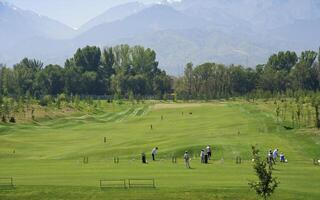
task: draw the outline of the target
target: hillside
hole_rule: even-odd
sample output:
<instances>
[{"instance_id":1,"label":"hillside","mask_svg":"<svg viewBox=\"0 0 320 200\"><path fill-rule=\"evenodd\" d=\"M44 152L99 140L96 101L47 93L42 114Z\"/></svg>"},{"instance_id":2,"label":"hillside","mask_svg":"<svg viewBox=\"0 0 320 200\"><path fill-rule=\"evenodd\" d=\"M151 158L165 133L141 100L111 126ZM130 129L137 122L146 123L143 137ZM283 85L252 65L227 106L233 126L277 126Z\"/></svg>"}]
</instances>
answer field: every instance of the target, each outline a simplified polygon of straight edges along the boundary
<instances>
[{"instance_id":1,"label":"hillside","mask_svg":"<svg viewBox=\"0 0 320 200\"><path fill-rule=\"evenodd\" d=\"M103 13L95 17L81 26L79 29L79 32L83 32L87 31L96 26L100 25L104 23L109 23L114 21L121 20L129 16L139 12L147 6L143 4L138 2L132 2L126 4L120 5L109 9Z\"/></svg>"},{"instance_id":2,"label":"hillside","mask_svg":"<svg viewBox=\"0 0 320 200\"><path fill-rule=\"evenodd\" d=\"M7 3L0 1L0 24L1 28L0 33L1 39L2 44L6 45L6 44L22 42L22 41L33 37L40 36L45 38L58 39L70 38L74 34L74 30L67 26L59 22L44 16L41 16L33 12L24 10Z\"/></svg>"},{"instance_id":3,"label":"hillside","mask_svg":"<svg viewBox=\"0 0 320 200\"><path fill-rule=\"evenodd\" d=\"M316 36L319 31L320 5L318 1L314 0L299 1L293 0L280 1L252 0L230 0L226 1L212 0L185 0L181 1L164 1L156 5L146 5L135 2L121 5L110 9L87 22L76 32L63 24L4 3L1 4L0 25L5 28L0 30L0 41L4 47L0 50L0 62L10 65L16 63L26 56L43 60L46 63L56 63L63 65L66 58L71 56L76 49L88 45L97 45L102 47L125 43L144 45L157 50L160 66L175 75L181 73L181 67L191 61L198 63L210 61L247 65L252 67L266 60L270 54L281 50L299 51L303 49L309 49L316 50L320 42Z\"/></svg>"},{"instance_id":4,"label":"hillside","mask_svg":"<svg viewBox=\"0 0 320 200\"><path fill-rule=\"evenodd\" d=\"M183 72L184 63L187 63L191 61L195 64L200 64L204 61L230 64L235 63L252 66L256 64L265 62L265 58L269 56L272 52L268 50L268 47L241 36L237 37L212 29L208 30L190 29L185 29L183 30L171 30L159 31L140 35L134 38L122 39L112 42L115 44L122 42L127 43L132 45L139 44L153 48L158 54L158 58L160 61L160 66L170 74L175 74Z\"/></svg>"},{"instance_id":5,"label":"hillside","mask_svg":"<svg viewBox=\"0 0 320 200\"><path fill-rule=\"evenodd\" d=\"M134 38L143 34L156 32L156 31L172 29L178 30L192 28L200 27L204 27L205 23L203 20L189 17L179 12L168 6L162 5L156 5L149 8L145 9L138 13L124 19L120 20L110 23L104 23L82 34L75 39L78 43L83 44L93 44L98 45L107 44L108 42L118 40L124 38Z\"/></svg>"},{"instance_id":6,"label":"hillside","mask_svg":"<svg viewBox=\"0 0 320 200\"><path fill-rule=\"evenodd\" d=\"M0 41L1 45L0 54L0 62L3 63L13 64L17 62L21 59L26 56L41 58L46 61L49 61L51 56L42 56L37 52L46 52L45 55L49 55L52 47L51 43L56 40L71 38L75 32L73 29L61 23L44 16L41 16L33 12L24 10L7 3L1 2L0 0ZM51 61L56 62L56 59L51 59ZM57 56L55 57L60 57L61 55L54 54Z\"/></svg>"}]
</instances>

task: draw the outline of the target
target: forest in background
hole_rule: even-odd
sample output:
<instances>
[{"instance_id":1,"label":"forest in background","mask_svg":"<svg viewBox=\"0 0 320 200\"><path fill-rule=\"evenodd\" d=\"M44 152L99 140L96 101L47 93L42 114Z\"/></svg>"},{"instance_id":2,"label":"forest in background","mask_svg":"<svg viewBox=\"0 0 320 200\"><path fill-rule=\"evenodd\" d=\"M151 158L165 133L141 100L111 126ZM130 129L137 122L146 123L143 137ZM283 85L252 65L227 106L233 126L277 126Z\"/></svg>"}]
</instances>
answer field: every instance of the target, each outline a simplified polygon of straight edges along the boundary
<instances>
[{"instance_id":1,"label":"forest in background","mask_svg":"<svg viewBox=\"0 0 320 200\"><path fill-rule=\"evenodd\" d=\"M41 61L25 58L19 63L12 67L0 66L0 92L1 96L17 98L24 96L30 96L39 99L47 95L56 96L60 94L87 96L105 96L121 98L127 98L131 96L138 98L152 97L154 99L165 99L173 95L180 99L201 99L205 100L243 96L249 95L253 93L262 93L267 95L288 94L292 95L298 91L318 92L320 85L320 57L318 52L312 51L305 51L298 55L294 52L289 51L276 53L270 57L265 64L258 65L255 69L239 65L226 65L214 63L206 63L196 66L191 63L186 64L183 77L172 77L158 67L155 50L138 46L121 45L104 49L94 46L88 46L77 50L72 58L67 59L64 66L50 65L45 66Z\"/></svg>"},{"instance_id":2,"label":"forest in background","mask_svg":"<svg viewBox=\"0 0 320 200\"><path fill-rule=\"evenodd\" d=\"M266 64L257 65L255 69L249 68L239 65L226 66L221 64L211 63L205 63L198 66L194 67L192 63L188 63L185 69L184 76L177 79L175 83L175 91L181 97L185 99L208 99L227 98L237 96L243 96L255 93L273 96L271 95L285 94L291 96L298 91L310 92L315 92L319 90L320 72L319 62L320 58L317 52L311 51L304 51L299 56L294 52L286 51L271 55Z\"/></svg>"},{"instance_id":3,"label":"forest in background","mask_svg":"<svg viewBox=\"0 0 320 200\"><path fill-rule=\"evenodd\" d=\"M179 77L172 77L158 67L155 50L140 46L118 45L118 46L102 49L95 46L87 46L77 50L72 58L67 59L64 66L50 64L46 66L39 60L25 58L20 62L12 67L0 66L0 110L3 122L15 122L18 113L29 113L30 118L34 119L35 104L41 107L52 105L59 109L64 106L74 109L78 109L81 99L85 99L84 103L96 108L98 104L92 100L97 99L108 99L110 103L114 100L127 99L131 101L147 99L166 100L203 100L226 99L237 97L245 97L249 102L261 98L273 98L277 117L285 120L290 119L293 125L302 123L307 126L313 125L320 127L319 111L320 101L319 89L320 85L320 53L313 51L304 51L299 55L292 51L281 52L271 55L266 64L259 65L254 69L238 65L227 65L212 63L206 63L196 66L191 63L186 64L184 75Z\"/></svg>"},{"instance_id":4,"label":"forest in background","mask_svg":"<svg viewBox=\"0 0 320 200\"><path fill-rule=\"evenodd\" d=\"M164 71L159 69L156 59L156 54L153 50L138 46L130 47L127 45L122 45L114 47L103 49L93 46L88 46L77 51L72 58L66 60L64 67L57 65L51 65L43 66L42 62L37 60L25 58L19 63L13 66L13 68L2 66L0 70L0 95L14 97L27 96L31 96L35 98L40 98L46 95L56 96L59 94L88 96L117 95L120 97L126 97L129 93L146 96L147 95L153 96L157 95L161 98L164 94L171 92L171 85L169 76Z\"/></svg>"}]
</instances>

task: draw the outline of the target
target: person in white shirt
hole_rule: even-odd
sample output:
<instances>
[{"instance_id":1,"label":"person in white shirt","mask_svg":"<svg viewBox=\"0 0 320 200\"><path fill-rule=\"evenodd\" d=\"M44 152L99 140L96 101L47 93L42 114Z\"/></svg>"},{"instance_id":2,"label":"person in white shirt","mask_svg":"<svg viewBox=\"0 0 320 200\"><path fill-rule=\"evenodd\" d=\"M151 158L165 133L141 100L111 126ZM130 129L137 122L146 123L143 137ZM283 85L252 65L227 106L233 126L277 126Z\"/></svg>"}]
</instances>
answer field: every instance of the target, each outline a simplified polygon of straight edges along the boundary
<instances>
[{"instance_id":1,"label":"person in white shirt","mask_svg":"<svg viewBox=\"0 0 320 200\"><path fill-rule=\"evenodd\" d=\"M158 149L158 147L154 147L156 148L153 148L152 153L151 151L153 161L155 161L155 157L157 153Z\"/></svg>"},{"instance_id":2,"label":"person in white shirt","mask_svg":"<svg viewBox=\"0 0 320 200\"><path fill-rule=\"evenodd\" d=\"M202 149L200 155L201 163L204 163L205 155L204 149Z\"/></svg>"},{"instance_id":3,"label":"person in white shirt","mask_svg":"<svg viewBox=\"0 0 320 200\"><path fill-rule=\"evenodd\" d=\"M209 145L206 147L206 151L208 156L208 160L212 159L211 158L211 154L212 156L211 151L211 147Z\"/></svg>"},{"instance_id":4,"label":"person in white shirt","mask_svg":"<svg viewBox=\"0 0 320 200\"><path fill-rule=\"evenodd\" d=\"M190 165L190 158L188 152L186 151L184 155L184 158L186 167L190 169L191 168Z\"/></svg>"},{"instance_id":5,"label":"person in white shirt","mask_svg":"<svg viewBox=\"0 0 320 200\"><path fill-rule=\"evenodd\" d=\"M276 162L278 155L278 149L275 149L273 152L273 158Z\"/></svg>"}]
</instances>

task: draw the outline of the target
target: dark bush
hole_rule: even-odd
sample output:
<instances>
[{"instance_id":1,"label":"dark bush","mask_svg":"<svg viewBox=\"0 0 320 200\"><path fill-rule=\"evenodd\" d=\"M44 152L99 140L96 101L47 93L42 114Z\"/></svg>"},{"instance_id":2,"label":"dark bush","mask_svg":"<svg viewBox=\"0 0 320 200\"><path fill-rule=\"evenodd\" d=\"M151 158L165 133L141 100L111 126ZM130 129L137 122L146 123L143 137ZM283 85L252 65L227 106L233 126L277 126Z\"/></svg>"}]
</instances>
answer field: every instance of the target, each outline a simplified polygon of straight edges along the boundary
<instances>
[{"instance_id":1,"label":"dark bush","mask_svg":"<svg viewBox=\"0 0 320 200\"><path fill-rule=\"evenodd\" d=\"M16 123L16 121L15 117L11 117L9 121L11 123Z\"/></svg>"}]
</instances>

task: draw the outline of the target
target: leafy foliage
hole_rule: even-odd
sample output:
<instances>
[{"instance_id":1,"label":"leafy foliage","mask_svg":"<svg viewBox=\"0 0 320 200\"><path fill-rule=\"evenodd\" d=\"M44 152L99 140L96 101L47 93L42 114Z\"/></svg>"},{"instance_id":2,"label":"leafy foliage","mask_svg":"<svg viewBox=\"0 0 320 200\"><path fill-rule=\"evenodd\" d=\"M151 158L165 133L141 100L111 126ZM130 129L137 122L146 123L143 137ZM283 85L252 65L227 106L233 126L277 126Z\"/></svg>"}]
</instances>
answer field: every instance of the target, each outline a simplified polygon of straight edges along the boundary
<instances>
[{"instance_id":1,"label":"leafy foliage","mask_svg":"<svg viewBox=\"0 0 320 200\"><path fill-rule=\"evenodd\" d=\"M39 61L26 58L16 65L11 69L1 65L0 70L0 86L1 94L8 96L24 96L28 94L34 97L40 98L45 95L51 95L56 96L62 93L69 95L73 94L84 95L113 95L116 93L123 97L127 97L131 91L134 96L158 95L162 98L164 94L171 92L171 79L166 73L158 68L158 63L156 60L156 54L153 50L138 46L131 47L127 45L120 45L115 47L107 48L101 51L99 47L93 46L87 46L81 49L78 49L72 58L66 60L64 68L58 65L48 65L43 68L43 64Z\"/></svg>"},{"instance_id":2,"label":"leafy foliage","mask_svg":"<svg viewBox=\"0 0 320 200\"><path fill-rule=\"evenodd\" d=\"M184 76L176 80L175 90L179 97L185 99L189 99L193 98L202 99L229 98L230 97L248 95L262 91L274 95L278 93L286 93L289 91L296 91L300 90L313 91L319 90L320 82L320 70L318 53L313 51L303 51L299 58L295 52L286 51L270 56L266 64L259 65L254 69L233 65L229 66L213 63L205 63L194 67L192 63L187 63ZM318 62L315 61L318 55Z\"/></svg>"},{"instance_id":3,"label":"leafy foliage","mask_svg":"<svg viewBox=\"0 0 320 200\"><path fill-rule=\"evenodd\" d=\"M249 183L249 186L260 196L265 200L273 194L279 183L276 178L273 178L272 173L272 168L268 167L267 166L267 162L264 160L260 158L259 151L256 147L252 146L252 152L254 161L254 165L253 167L259 180L260 181L253 181Z\"/></svg>"},{"instance_id":4,"label":"leafy foliage","mask_svg":"<svg viewBox=\"0 0 320 200\"><path fill-rule=\"evenodd\" d=\"M72 58L66 60L64 67L57 65L48 65L44 67L40 61L25 58L11 69L1 64L0 69L0 94L6 96L17 97L29 95L38 99L46 95L56 96L60 94L85 96L108 95L119 98L128 97L140 98L144 96L154 96L161 99L170 95L176 99L210 99L227 98L247 95L248 99L258 97L262 94L269 97L279 94L293 94L299 91L318 91L320 84L320 69L318 53L313 51L303 51L299 57L295 52L281 52L271 55L266 64L258 65L254 70L240 65L232 65L228 66L214 63L206 63L195 66L191 63L186 64L184 76L180 77L169 77L164 70L159 69L155 51L151 49L140 46L118 45L118 46L101 49L95 46L87 46L76 51Z\"/></svg>"}]
</instances>

